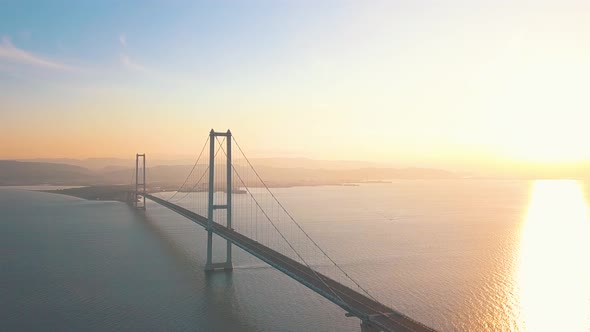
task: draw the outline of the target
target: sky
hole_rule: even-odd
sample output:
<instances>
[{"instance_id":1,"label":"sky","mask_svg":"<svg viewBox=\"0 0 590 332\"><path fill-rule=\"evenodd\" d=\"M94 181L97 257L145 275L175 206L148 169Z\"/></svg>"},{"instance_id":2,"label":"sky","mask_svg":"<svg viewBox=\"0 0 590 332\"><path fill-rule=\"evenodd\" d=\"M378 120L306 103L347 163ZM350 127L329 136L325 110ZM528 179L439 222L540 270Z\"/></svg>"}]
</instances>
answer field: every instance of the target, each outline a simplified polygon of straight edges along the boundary
<instances>
[{"instance_id":1,"label":"sky","mask_svg":"<svg viewBox=\"0 0 590 332\"><path fill-rule=\"evenodd\" d=\"M390 164L469 169L512 169L526 167L577 167L590 161L590 1L394 1L279 1L0 1L0 159L45 158L133 157L136 152L171 159L197 154L211 128L222 132L229 128L250 156L287 156L334 160L364 160Z\"/></svg>"}]
</instances>

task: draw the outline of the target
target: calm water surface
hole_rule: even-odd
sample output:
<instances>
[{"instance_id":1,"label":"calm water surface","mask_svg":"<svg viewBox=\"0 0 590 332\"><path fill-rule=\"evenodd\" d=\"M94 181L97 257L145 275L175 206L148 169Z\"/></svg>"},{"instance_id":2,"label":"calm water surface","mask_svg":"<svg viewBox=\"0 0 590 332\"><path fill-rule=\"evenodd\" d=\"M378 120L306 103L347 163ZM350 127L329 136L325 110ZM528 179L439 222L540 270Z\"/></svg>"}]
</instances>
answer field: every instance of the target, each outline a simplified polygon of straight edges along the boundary
<instances>
[{"instance_id":1,"label":"calm water surface","mask_svg":"<svg viewBox=\"0 0 590 332\"><path fill-rule=\"evenodd\" d=\"M496 181L460 180L456 181L397 181L390 184L367 184L356 187L325 186L278 189L272 190L305 228L342 267L381 301L435 328L445 331L588 331L590 310L590 234L584 184L572 181ZM114 202L92 202L65 196L5 188L0 191L0 331L35 330L234 331L358 331L358 319L345 317L343 311L306 288L241 251L234 248L234 272L204 274L206 234L200 227L149 201L146 213L131 210L126 204ZM329 273L329 267L318 265L318 269ZM215 248L224 248L218 240Z\"/></svg>"}]
</instances>

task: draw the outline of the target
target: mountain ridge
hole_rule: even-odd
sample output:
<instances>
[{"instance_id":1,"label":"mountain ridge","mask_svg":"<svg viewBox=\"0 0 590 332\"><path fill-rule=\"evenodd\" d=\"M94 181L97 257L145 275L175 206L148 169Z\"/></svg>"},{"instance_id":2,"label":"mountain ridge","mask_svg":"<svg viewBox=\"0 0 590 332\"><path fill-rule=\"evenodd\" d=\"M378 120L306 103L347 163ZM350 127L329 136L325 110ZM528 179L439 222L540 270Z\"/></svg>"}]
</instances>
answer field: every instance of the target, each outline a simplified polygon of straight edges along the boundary
<instances>
[{"instance_id":1,"label":"mountain ridge","mask_svg":"<svg viewBox=\"0 0 590 332\"><path fill-rule=\"evenodd\" d=\"M363 167L348 169L336 169L293 167L277 167L262 165L254 165L267 184L277 187L285 186L306 185L338 184L381 180L404 179L433 179L456 178L460 175L444 170L412 167L406 168L372 167ZM12 160L0 160L0 185L37 185L41 184L62 185L101 185L130 184L133 179L134 167L114 166L106 166L100 169L91 169L80 166L60 163L34 162L27 162ZM149 184L165 187L172 187L181 184L189 173L193 165L155 165L147 168L146 173ZM200 165L194 172L205 172L206 165Z\"/></svg>"}]
</instances>

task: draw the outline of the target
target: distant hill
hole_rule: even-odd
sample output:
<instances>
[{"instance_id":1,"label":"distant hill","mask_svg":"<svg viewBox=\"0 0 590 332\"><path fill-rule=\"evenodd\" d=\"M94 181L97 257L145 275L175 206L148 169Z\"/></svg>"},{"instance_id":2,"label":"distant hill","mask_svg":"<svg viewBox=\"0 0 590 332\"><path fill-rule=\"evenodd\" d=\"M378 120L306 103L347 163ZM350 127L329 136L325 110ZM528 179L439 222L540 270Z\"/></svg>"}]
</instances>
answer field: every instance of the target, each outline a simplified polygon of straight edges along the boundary
<instances>
[{"instance_id":1,"label":"distant hill","mask_svg":"<svg viewBox=\"0 0 590 332\"><path fill-rule=\"evenodd\" d=\"M93 158L83 159L61 158L40 158L36 159L23 159L17 161L28 162L46 163L59 164L64 164L76 166L94 170L98 170L108 168L121 167L128 168L134 166L135 161L131 159L107 158Z\"/></svg>"},{"instance_id":2,"label":"distant hill","mask_svg":"<svg viewBox=\"0 0 590 332\"><path fill-rule=\"evenodd\" d=\"M258 172L269 186L278 187L335 184L400 179L434 179L457 178L457 174L442 170L423 168L404 168L366 167L370 163L353 162L343 165L338 168L332 162L303 160L294 161L285 159L277 162L272 167L257 160L252 161ZM113 185L130 184L134 179L134 168L118 165L104 166L99 169L89 169L84 167L59 163L35 162L26 162L6 160L0 160L0 185L37 185L41 184L64 185ZM175 188L184 181L193 165L160 165L147 168L146 172L148 185ZM200 163L191 177L200 177L206 170L206 165ZM236 165L238 172L245 175L245 170ZM313 168L297 166L302 165L317 166ZM260 185L257 181L248 184ZM352 166L366 166L354 168ZM206 183L207 176L203 177Z\"/></svg>"},{"instance_id":3,"label":"distant hill","mask_svg":"<svg viewBox=\"0 0 590 332\"><path fill-rule=\"evenodd\" d=\"M278 168L296 168L319 169L340 170L349 169L353 169L384 166L380 164L371 162L348 160L320 160L305 158L286 158L288 157L280 158L276 157L274 158L252 158L251 162L256 165Z\"/></svg>"},{"instance_id":4,"label":"distant hill","mask_svg":"<svg viewBox=\"0 0 590 332\"><path fill-rule=\"evenodd\" d=\"M60 158L40 158L36 159L20 159L16 161L27 162L47 163L58 164L63 164L77 166L97 171L106 171L119 170L133 168L135 165L135 159L109 158L94 158L82 159ZM148 157L147 164L148 166L171 165L192 165L195 160L155 160Z\"/></svg>"},{"instance_id":5,"label":"distant hill","mask_svg":"<svg viewBox=\"0 0 590 332\"><path fill-rule=\"evenodd\" d=\"M320 160L305 158L297 158L278 157L274 158L251 158L250 161L257 166L264 166L280 168L299 168L322 169L331 169L335 170L344 169L354 169L372 167L382 167L385 165L371 162L348 160ZM94 158L82 159L60 158L41 158L37 159L22 159L17 161L29 162L52 163L73 165L95 170L103 170L129 168L134 167L135 163L135 159L107 158ZM148 166L192 165L195 160L187 159L179 159L169 160L163 159L153 159L148 157L147 162Z\"/></svg>"},{"instance_id":6,"label":"distant hill","mask_svg":"<svg viewBox=\"0 0 590 332\"><path fill-rule=\"evenodd\" d=\"M71 165L50 163L32 162L23 162L7 160L0 160L0 185L35 185L42 184L65 185L82 185L91 184L100 181L100 177L93 172L85 168Z\"/></svg>"}]
</instances>

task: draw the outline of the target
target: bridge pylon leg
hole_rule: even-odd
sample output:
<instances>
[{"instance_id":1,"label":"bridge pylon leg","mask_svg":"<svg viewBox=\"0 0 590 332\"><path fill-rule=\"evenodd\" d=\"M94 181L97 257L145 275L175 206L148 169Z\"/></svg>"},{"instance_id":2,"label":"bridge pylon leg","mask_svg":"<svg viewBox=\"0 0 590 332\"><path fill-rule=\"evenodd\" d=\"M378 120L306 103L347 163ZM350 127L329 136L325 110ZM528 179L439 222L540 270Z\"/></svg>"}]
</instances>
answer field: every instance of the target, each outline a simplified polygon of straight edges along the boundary
<instances>
[{"instance_id":1,"label":"bridge pylon leg","mask_svg":"<svg viewBox=\"0 0 590 332\"><path fill-rule=\"evenodd\" d=\"M216 263L212 262L212 243L213 233L212 231L208 231L207 238L207 260L205 268L205 271L227 270L233 270L233 265L230 258L224 262L220 262Z\"/></svg>"},{"instance_id":2,"label":"bridge pylon leg","mask_svg":"<svg viewBox=\"0 0 590 332\"><path fill-rule=\"evenodd\" d=\"M145 154L136 154L135 179L135 188L133 200L133 206L137 209L141 209L145 210L146 208L145 199L145 195L140 194L146 192L146 173ZM141 158L141 165L142 163L141 169L139 164ZM140 173L143 175L140 177ZM141 195L141 199L139 198Z\"/></svg>"},{"instance_id":3,"label":"bridge pylon leg","mask_svg":"<svg viewBox=\"0 0 590 332\"><path fill-rule=\"evenodd\" d=\"M225 209L227 212L227 223L226 227L231 229L231 209L232 205L231 201L232 189L231 185L232 181L231 139L231 133L228 129L227 133L217 133L212 129L210 133L210 149L209 172L208 204L207 245L207 258L205 271L224 270L233 270L232 257L232 243L227 239L226 248L226 262L213 263L212 258L213 221L214 209ZM214 205L214 176L215 162L214 158L215 154L215 142L217 136L225 136L227 144L226 149L227 160L226 161L227 184L226 191L226 204L222 205Z\"/></svg>"}]
</instances>

